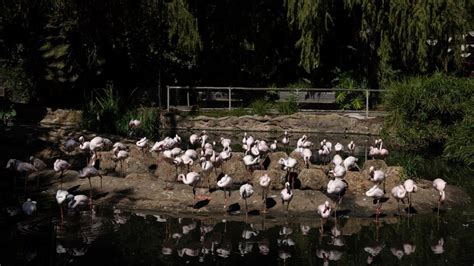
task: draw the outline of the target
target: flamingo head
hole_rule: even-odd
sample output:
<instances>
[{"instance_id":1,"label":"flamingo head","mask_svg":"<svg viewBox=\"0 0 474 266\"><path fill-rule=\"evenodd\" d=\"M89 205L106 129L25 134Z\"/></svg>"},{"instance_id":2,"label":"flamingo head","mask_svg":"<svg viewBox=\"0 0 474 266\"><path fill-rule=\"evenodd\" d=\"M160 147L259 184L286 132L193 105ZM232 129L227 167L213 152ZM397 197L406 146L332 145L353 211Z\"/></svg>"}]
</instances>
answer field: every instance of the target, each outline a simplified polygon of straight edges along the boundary
<instances>
[{"instance_id":1,"label":"flamingo head","mask_svg":"<svg viewBox=\"0 0 474 266\"><path fill-rule=\"evenodd\" d=\"M369 169L370 174L373 174L375 170L374 166L371 166Z\"/></svg>"},{"instance_id":2,"label":"flamingo head","mask_svg":"<svg viewBox=\"0 0 474 266\"><path fill-rule=\"evenodd\" d=\"M81 143L85 143L83 142L85 141L83 136L80 136L79 138L79 142Z\"/></svg>"},{"instance_id":3,"label":"flamingo head","mask_svg":"<svg viewBox=\"0 0 474 266\"><path fill-rule=\"evenodd\" d=\"M179 174L177 178L178 181L182 181L185 177L185 175L183 174Z\"/></svg>"},{"instance_id":4,"label":"flamingo head","mask_svg":"<svg viewBox=\"0 0 474 266\"><path fill-rule=\"evenodd\" d=\"M323 213L324 213L329 210L330 210L330 206L328 201L325 201L325 207Z\"/></svg>"}]
</instances>

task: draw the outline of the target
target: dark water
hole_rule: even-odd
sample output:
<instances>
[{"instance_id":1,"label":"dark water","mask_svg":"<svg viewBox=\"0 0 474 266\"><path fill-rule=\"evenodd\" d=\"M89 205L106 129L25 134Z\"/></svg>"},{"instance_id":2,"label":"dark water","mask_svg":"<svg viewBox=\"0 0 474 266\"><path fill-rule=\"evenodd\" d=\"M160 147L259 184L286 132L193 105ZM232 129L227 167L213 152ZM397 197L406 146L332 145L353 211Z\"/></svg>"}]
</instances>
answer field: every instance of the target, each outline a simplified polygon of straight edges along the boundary
<instances>
[{"instance_id":1,"label":"dark water","mask_svg":"<svg viewBox=\"0 0 474 266\"><path fill-rule=\"evenodd\" d=\"M315 217L311 225L289 219L271 220L263 218L253 219L254 224L229 221L232 217L214 217L176 218L165 215L133 213L105 207L96 207L94 211L86 211L68 214L63 225L59 224L58 220L41 214L33 218L8 218L21 220L16 222L2 220L2 233L1 246L4 254L0 260L1 265L87 265L91 264L112 265L238 265L263 263L267 265L320 265L324 263L343 265L362 265L369 263L380 265L413 265L417 264L434 265L471 265L474 261L474 229L474 214L455 210L449 210L437 219L435 215L416 216L385 219L378 223L371 219L341 218L336 224L333 219L324 224L324 232L320 232L319 219Z\"/></svg>"}]
</instances>

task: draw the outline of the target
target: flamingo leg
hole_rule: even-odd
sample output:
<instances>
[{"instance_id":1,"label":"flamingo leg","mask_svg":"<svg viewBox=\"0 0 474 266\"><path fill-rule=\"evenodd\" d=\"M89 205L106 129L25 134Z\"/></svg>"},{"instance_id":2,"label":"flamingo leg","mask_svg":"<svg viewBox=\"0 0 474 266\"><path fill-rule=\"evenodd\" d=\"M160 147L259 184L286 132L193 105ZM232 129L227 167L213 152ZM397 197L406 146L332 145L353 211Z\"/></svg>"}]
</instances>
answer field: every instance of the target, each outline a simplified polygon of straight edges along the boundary
<instances>
[{"instance_id":1,"label":"flamingo leg","mask_svg":"<svg viewBox=\"0 0 474 266\"><path fill-rule=\"evenodd\" d=\"M439 215L440 209L440 205L441 201L439 198L438 202L437 215L438 217Z\"/></svg>"},{"instance_id":2,"label":"flamingo leg","mask_svg":"<svg viewBox=\"0 0 474 266\"><path fill-rule=\"evenodd\" d=\"M245 203L246 213L246 218L248 215L248 207L246 198L244 199Z\"/></svg>"},{"instance_id":3,"label":"flamingo leg","mask_svg":"<svg viewBox=\"0 0 474 266\"><path fill-rule=\"evenodd\" d=\"M223 190L224 194L224 208L226 208L227 202L227 198L228 200L226 193L226 189L224 186Z\"/></svg>"},{"instance_id":4,"label":"flamingo leg","mask_svg":"<svg viewBox=\"0 0 474 266\"><path fill-rule=\"evenodd\" d=\"M90 195L89 198L91 207L92 205L92 186L90 177L88 177L89 182L90 186L90 192L89 195Z\"/></svg>"},{"instance_id":5,"label":"flamingo leg","mask_svg":"<svg viewBox=\"0 0 474 266\"><path fill-rule=\"evenodd\" d=\"M62 204L60 204L60 210L61 220L61 224L63 224L64 218L62 206Z\"/></svg>"},{"instance_id":6,"label":"flamingo leg","mask_svg":"<svg viewBox=\"0 0 474 266\"><path fill-rule=\"evenodd\" d=\"M102 183L103 176L99 174L101 184L101 188L102 190L102 185L103 181Z\"/></svg>"},{"instance_id":7,"label":"flamingo leg","mask_svg":"<svg viewBox=\"0 0 474 266\"><path fill-rule=\"evenodd\" d=\"M60 180L60 189L62 189L63 181L62 176L63 178L63 172L65 171L61 171L60 178L59 176Z\"/></svg>"}]
</instances>

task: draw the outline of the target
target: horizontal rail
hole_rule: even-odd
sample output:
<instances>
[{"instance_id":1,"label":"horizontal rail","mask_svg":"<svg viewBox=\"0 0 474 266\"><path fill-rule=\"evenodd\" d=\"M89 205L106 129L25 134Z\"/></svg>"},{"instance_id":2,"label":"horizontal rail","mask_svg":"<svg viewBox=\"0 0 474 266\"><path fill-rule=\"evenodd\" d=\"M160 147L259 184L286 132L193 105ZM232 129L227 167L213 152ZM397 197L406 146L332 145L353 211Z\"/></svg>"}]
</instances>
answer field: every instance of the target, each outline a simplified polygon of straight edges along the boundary
<instances>
[{"instance_id":1,"label":"horizontal rail","mask_svg":"<svg viewBox=\"0 0 474 266\"><path fill-rule=\"evenodd\" d=\"M230 90L228 89L235 90L261 91L311 91L309 92L316 91L326 92L337 91L355 91L376 92L384 92L389 90L383 89L378 90L374 89L362 89L356 88L352 89L342 88L261 88L239 87L215 87L195 86L197 87L189 86L168 86L169 89L178 90L182 89L189 90Z\"/></svg>"}]
</instances>

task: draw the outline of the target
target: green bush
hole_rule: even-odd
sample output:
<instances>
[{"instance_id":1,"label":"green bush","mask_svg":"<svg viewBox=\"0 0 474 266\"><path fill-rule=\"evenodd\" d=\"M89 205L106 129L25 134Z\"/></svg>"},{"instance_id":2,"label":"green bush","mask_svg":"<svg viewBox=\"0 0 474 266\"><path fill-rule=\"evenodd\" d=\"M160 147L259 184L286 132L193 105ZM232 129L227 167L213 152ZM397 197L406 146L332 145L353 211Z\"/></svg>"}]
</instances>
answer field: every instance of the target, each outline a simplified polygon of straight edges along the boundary
<instances>
[{"instance_id":1,"label":"green bush","mask_svg":"<svg viewBox=\"0 0 474 266\"><path fill-rule=\"evenodd\" d=\"M116 128L118 129L118 133L122 135L131 135L131 133L135 133L133 137L138 137L157 138L159 137L160 123L160 111L156 108L143 108L141 109L130 110L124 114L121 118L117 120ZM141 121L141 125L140 128L134 130L134 132L131 131L128 124L133 119L137 119Z\"/></svg>"},{"instance_id":2,"label":"green bush","mask_svg":"<svg viewBox=\"0 0 474 266\"><path fill-rule=\"evenodd\" d=\"M9 105L8 108L6 104L1 104L0 107L0 119L5 127L7 126L9 121L10 121L16 117L16 111L13 107L13 105Z\"/></svg>"},{"instance_id":3,"label":"green bush","mask_svg":"<svg viewBox=\"0 0 474 266\"><path fill-rule=\"evenodd\" d=\"M112 84L107 84L106 88L104 89L94 91L91 97L86 102L82 114L82 126L87 129L95 131L99 133L117 133L116 121L120 119L123 113L119 99L119 97L114 93Z\"/></svg>"},{"instance_id":4,"label":"green bush","mask_svg":"<svg viewBox=\"0 0 474 266\"><path fill-rule=\"evenodd\" d=\"M412 149L442 146L448 138L451 133L455 131L456 124L464 119L467 106L466 101L470 99L474 92L474 80L466 78L458 78L444 75L437 73L430 77L415 77L399 82L393 82L388 86L389 91L385 96L385 102L389 115L385 121L385 133L395 138L401 145Z\"/></svg>"},{"instance_id":5,"label":"green bush","mask_svg":"<svg viewBox=\"0 0 474 266\"><path fill-rule=\"evenodd\" d=\"M276 105L276 109L278 110L279 114L290 115L294 113L298 112L299 108L298 107L297 99L295 95L291 95L287 100L282 102L278 102Z\"/></svg>"},{"instance_id":6,"label":"green bush","mask_svg":"<svg viewBox=\"0 0 474 266\"><path fill-rule=\"evenodd\" d=\"M264 100L261 99L253 101L250 105L252 115L253 114L261 115L261 116L269 114L272 108L273 108L273 104L271 102Z\"/></svg>"},{"instance_id":7,"label":"green bush","mask_svg":"<svg viewBox=\"0 0 474 266\"><path fill-rule=\"evenodd\" d=\"M358 82L347 74L343 74L338 80L336 88L348 89L352 91L336 91L335 101L339 108L345 110L362 110L365 106L364 100L365 96L364 92L360 91L355 91L355 89L363 89L367 88L366 82Z\"/></svg>"}]
</instances>

